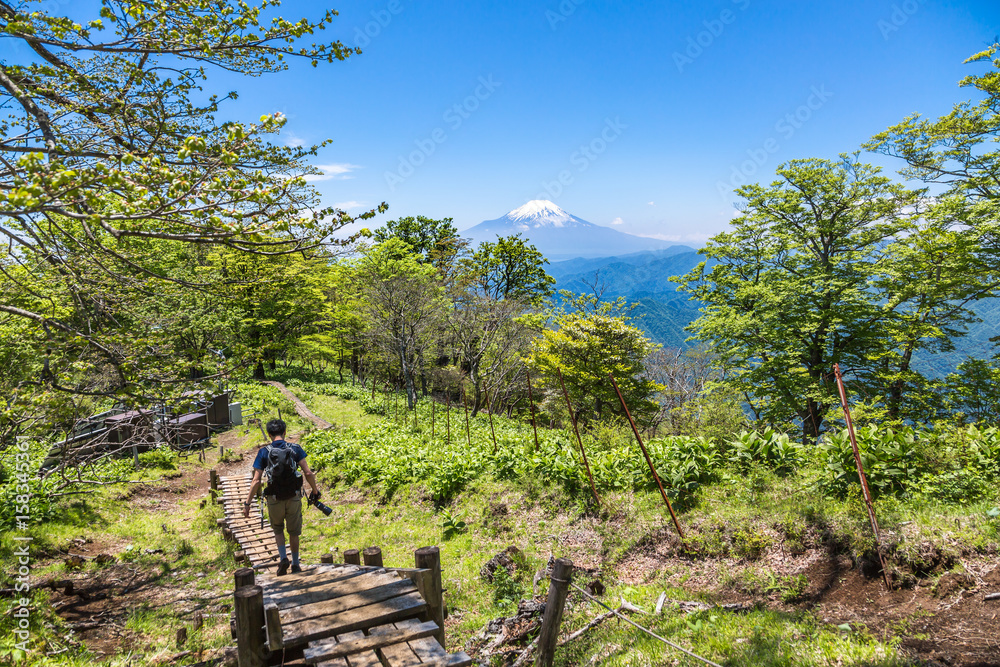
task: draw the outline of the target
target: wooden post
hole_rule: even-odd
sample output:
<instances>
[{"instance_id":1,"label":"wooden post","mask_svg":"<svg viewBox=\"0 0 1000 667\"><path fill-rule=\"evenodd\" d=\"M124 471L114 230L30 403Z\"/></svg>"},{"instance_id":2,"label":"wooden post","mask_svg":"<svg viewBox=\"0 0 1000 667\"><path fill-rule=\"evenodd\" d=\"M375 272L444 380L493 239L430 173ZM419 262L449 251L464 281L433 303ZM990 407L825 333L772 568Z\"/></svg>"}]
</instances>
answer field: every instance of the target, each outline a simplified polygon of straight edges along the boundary
<instances>
[{"instance_id":1,"label":"wooden post","mask_svg":"<svg viewBox=\"0 0 1000 667\"><path fill-rule=\"evenodd\" d=\"M321 564L334 564L334 557L332 553L325 553L321 555L320 560Z\"/></svg>"},{"instance_id":2,"label":"wooden post","mask_svg":"<svg viewBox=\"0 0 1000 667\"><path fill-rule=\"evenodd\" d=\"M234 594L234 601L237 635L238 667L264 667L266 663L264 656L265 646L263 589L258 585L240 587Z\"/></svg>"},{"instance_id":3,"label":"wooden post","mask_svg":"<svg viewBox=\"0 0 1000 667\"><path fill-rule=\"evenodd\" d=\"M418 406L416 400L413 407L414 423L414 430L417 430L419 428L418 419Z\"/></svg>"},{"instance_id":4,"label":"wooden post","mask_svg":"<svg viewBox=\"0 0 1000 667\"><path fill-rule=\"evenodd\" d=\"M356 549L350 549L343 552L343 559L346 564L361 565L360 551Z\"/></svg>"},{"instance_id":5,"label":"wooden post","mask_svg":"<svg viewBox=\"0 0 1000 667\"><path fill-rule=\"evenodd\" d=\"M231 542L235 541L233 533L231 529L227 527L223 527L222 532L225 540Z\"/></svg>"},{"instance_id":6,"label":"wooden post","mask_svg":"<svg viewBox=\"0 0 1000 667\"><path fill-rule=\"evenodd\" d=\"M245 586L253 586L255 583L255 571L251 568L239 568L234 573L234 585L235 583L234 591Z\"/></svg>"},{"instance_id":7,"label":"wooden post","mask_svg":"<svg viewBox=\"0 0 1000 667\"><path fill-rule=\"evenodd\" d=\"M446 440L446 445L450 446L450 388L446 394L446 433L447 431Z\"/></svg>"},{"instance_id":8,"label":"wooden post","mask_svg":"<svg viewBox=\"0 0 1000 667\"><path fill-rule=\"evenodd\" d=\"M436 402L433 397L433 389L432 391L430 400L431 406L431 436L433 441L435 435L435 430L436 408Z\"/></svg>"},{"instance_id":9,"label":"wooden post","mask_svg":"<svg viewBox=\"0 0 1000 667\"><path fill-rule=\"evenodd\" d=\"M210 484L210 490L218 490L218 472L214 469L209 470Z\"/></svg>"},{"instance_id":10,"label":"wooden post","mask_svg":"<svg viewBox=\"0 0 1000 667\"><path fill-rule=\"evenodd\" d=\"M538 639L538 648L536 662L536 667L550 667L553 663L560 627L573 570L573 563L568 559L561 558L554 562L546 604Z\"/></svg>"},{"instance_id":11,"label":"wooden post","mask_svg":"<svg viewBox=\"0 0 1000 667\"><path fill-rule=\"evenodd\" d=\"M469 413L467 399L467 395L464 386L462 388L463 403L465 408L465 417L467 437L467 442L469 447L471 448L471 437L470 430Z\"/></svg>"},{"instance_id":12,"label":"wooden post","mask_svg":"<svg viewBox=\"0 0 1000 667\"><path fill-rule=\"evenodd\" d=\"M577 423L561 371L561 369L557 368L560 381L562 387L573 426L579 445L594 497L596 502L600 505L600 500L597 493L596 488L583 443L579 432Z\"/></svg>"},{"instance_id":13,"label":"wooden post","mask_svg":"<svg viewBox=\"0 0 1000 667\"><path fill-rule=\"evenodd\" d=\"M538 437L535 413L535 405L534 405L532 388L530 376L530 372L526 371L529 396L529 402L532 427L533 427L534 437L536 447L535 451L539 452L539 441Z\"/></svg>"},{"instance_id":14,"label":"wooden post","mask_svg":"<svg viewBox=\"0 0 1000 667\"><path fill-rule=\"evenodd\" d=\"M383 567L383 561L381 549L373 546L363 549L363 556L364 566Z\"/></svg>"},{"instance_id":15,"label":"wooden post","mask_svg":"<svg viewBox=\"0 0 1000 667\"><path fill-rule=\"evenodd\" d=\"M432 571L424 594L424 598L428 605L428 615L438 626L438 631L435 636L441 645L445 646L443 593L441 573L440 552L439 548L435 546L423 547L415 551L415 567L419 569L426 569Z\"/></svg>"},{"instance_id":16,"label":"wooden post","mask_svg":"<svg viewBox=\"0 0 1000 667\"><path fill-rule=\"evenodd\" d=\"M220 461L225 458L224 451L224 446L220 445L219 448L219 457Z\"/></svg>"},{"instance_id":17,"label":"wooden post","mask_svg":"<svg viewBox=\"0 0 1000 667\"><path fill-rule=\"evenodd\" d=\"M484 387L484 397L486 404L487 411L494 447L493 453L496 454L498 448L492 416L492 406L490 405L488 393Z\"/></svg>"}]
</instances>

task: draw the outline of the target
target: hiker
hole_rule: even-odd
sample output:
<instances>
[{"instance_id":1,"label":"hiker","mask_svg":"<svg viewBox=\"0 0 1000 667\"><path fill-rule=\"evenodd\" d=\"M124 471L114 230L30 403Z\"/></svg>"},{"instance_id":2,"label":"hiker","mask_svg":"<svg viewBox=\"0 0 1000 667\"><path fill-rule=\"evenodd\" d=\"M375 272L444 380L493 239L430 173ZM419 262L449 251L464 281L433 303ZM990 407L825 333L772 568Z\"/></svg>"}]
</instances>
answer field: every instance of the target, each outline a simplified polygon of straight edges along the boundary
<instances>
[{"instance_id":1,"label":"hiker","mask_svg":"<svg viewBox=\"0 0 1000 667\"><path fill-rule=\"evenodd\" d=\"M291 573L301 572L299 561L299 538L302 527L302 496L303 476L313 490L309 497L312 502L322 497L316 483L315 475L305 460L307 455L300 445L285 441L286 426L282 419L271 419L266 426L267 435L273 440L270 444L260 448L253 464L254 474L249 495L244 505L243 516L248 518L252 502L262 481L262 477L266 472L268 484L263 490L267 500L269 520L275 536L275 541L280 559L276 574L280 576L285 575L289 569L284 533L286 525L291 549Z\"/></svg>"}]
</instances>

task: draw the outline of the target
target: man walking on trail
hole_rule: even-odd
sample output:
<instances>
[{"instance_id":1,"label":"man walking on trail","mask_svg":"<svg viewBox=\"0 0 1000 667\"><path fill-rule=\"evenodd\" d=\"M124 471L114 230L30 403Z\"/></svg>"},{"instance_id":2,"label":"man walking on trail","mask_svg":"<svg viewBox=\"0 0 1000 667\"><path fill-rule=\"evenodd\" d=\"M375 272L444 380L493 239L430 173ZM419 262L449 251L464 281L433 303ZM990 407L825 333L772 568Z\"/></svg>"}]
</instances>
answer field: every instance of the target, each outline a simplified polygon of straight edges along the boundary
<instances>
[{"instance_id":1,"label":"man walking on trail","mask_svg":"<svg viewBox=\"0 0 1000 667\"><path fill-rule=\"evenodd\" d=\"M288 572L289 566L284 535L286 524L291 550L291 572L301 572L299 561L299 538L302 527L302 489L304 477L312 489L310 500L318 500L321 495L316 484L315 475L305 460L307 455L300 445L284 441L287 425L280 419L273 419L266 424L266 432L273 442L259 449L253 465L254 474L249 495L244 505L243 516L248 518L252 502L261 484L263 475L267 474L267 485L264 490L267 501L270 524L274 532L276 545L280 558L276 574L282 576Z\"/></svg>"}]
</instances>

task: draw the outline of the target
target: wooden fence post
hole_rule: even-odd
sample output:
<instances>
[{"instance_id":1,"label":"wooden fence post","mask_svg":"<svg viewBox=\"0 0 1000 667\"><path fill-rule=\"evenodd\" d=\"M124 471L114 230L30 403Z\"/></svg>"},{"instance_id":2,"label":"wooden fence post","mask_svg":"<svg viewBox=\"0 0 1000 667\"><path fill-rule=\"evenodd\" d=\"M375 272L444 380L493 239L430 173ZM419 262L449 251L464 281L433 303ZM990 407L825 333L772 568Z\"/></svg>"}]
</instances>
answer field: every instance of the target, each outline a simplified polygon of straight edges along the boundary
<instances>
[{"instance_id":1,"label":"wooden fence post","mask_svg":"<svg viewBox=\"0 0 1000 667\"><path fill-rule=\"evenodd\" d=\"M552 667L565 603L567 597L573 569L573 563L568 559L562 558L555 560L550 580L550 585L542 622L538 638L538 649L536 661L536 667Z\"/></svg>"},{"instance_id":2,"label":"wooden fence post","mask_svg":"<svg viewBox=\"0 0 1000 667\"><path fill-rule=\"evenodd\" d=\"M214 469L209 470L210 484L210 490L218 490L218 472Z\"/></svg>"},{"instance_id":3,"label":"wooden fence post","mask_svg":"<svg viewBox=\"0 0 1000 667\"><path fill-rule=\"evenodd\" d=\"M426 569L432 572L424 592L423 590L425 600L428 604L428 615L438 626L438 630L435 636L441 645L445 646L443 593L440 558L440 549L434 546L420 548L415 551L415 567L419 569Z\"/></svg>"},{"instance_id":4,"label":"wooden fence post","mask_svg":"<svg viewBox=\"0 0 1000 667\"><path fill-rule=\"evenodd\" d=\"M252 567L242 567L234 572L233 573L233 583L236 584L232 590L238 590L246 586L252 586L256 583L254 571Z\"/></svg>"},{"instance_id":5,"label":"wooden fence post","mask_svg":"<svg viewBox=\"0 0 1000 667\"><path fill-rule=\"evenodd\" d=\"M364 549L362 553L363 557L364 566L383 567L383 561L381 549L378 547L373 546Z\"/></svg>"},{"instance_id":6,"label":"wooden fence post","mask_svg":"<svg viewBox=\"0 0 1000 667\"><path fill-rule=\"evenodd\" d=\"M238 587L234 594L234 602L236 622L238 662L239 667L264 667L266 663L264 658L265 644L264 627L265 621L264 614L263 589L256 585Z\"/></svg>"},{"instance_id":7,"label":"wooden fence post","mask_svg":"<svg viewBox=\"0 0 1000 667\"><path fill-rule=\"evenodd\" d=\"M344 563L348 564L357 565L361 565L360 551L355 549L344 550L343 555Z\"/></svg>"},{"instance_id":8,"label":"wooden fence post","mask_svg":"<svg viewBox=\"0 0 1000 667\"><path fill-rule=\"evenodd\" d=\"M320 555L320 560L321 564L334 564L334 557L332 553L325 553Z\"/></svg>"}]
</instances>

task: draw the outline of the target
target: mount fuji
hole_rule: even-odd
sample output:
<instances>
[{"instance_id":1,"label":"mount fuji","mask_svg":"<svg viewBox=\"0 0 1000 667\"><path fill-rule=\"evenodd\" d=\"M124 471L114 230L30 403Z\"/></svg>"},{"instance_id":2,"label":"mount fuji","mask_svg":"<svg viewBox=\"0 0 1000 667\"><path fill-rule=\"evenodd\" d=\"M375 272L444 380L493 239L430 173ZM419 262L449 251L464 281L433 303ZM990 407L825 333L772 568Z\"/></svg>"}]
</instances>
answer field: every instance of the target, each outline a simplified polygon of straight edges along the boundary
<instances>
[{"instance_id":1,"label":"mount fuji","mask_svg":"<svg viewBox=\"0 0 1000 667\"><path fill-rule=\"evenodd\" d=\"M533 200L497 219L485 221L462 232L462 236L476 243L484 241L495 241L498 236L522 235L551 261L579 258L606 257L667 248L676 245L669 242L632 235L594 224L568 213L552 202L545 200Z\"/></svg>"}]
</instances>

